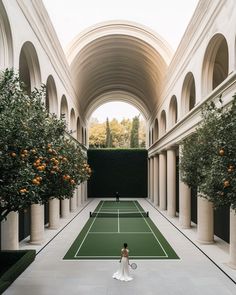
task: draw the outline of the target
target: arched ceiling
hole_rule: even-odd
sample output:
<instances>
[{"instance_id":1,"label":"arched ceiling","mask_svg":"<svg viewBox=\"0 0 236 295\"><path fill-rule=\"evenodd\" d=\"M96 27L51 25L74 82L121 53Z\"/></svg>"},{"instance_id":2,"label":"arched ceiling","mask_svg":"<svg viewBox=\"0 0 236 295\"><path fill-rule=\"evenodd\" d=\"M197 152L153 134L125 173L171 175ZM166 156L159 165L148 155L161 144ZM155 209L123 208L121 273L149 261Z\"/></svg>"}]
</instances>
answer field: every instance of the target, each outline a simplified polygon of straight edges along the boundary
<instances>
[{"instance_id":1,"label":"arched ceiling","mask_svg":"<svg viewBox=\"0 0 236 295\"><path fill-rule=\"evenodd\" d=\"M91 108L93 108L93 101L99 107L99 97L101 97L101 104L104 104L104 97L109 97L105 94L111 93L125 93L126 100L129 94L131 98L130 103L133 104L132 99L137 96L137 107L144 112L147 119L160 101L160 96L168 65L172 56L172 51L161 37L156 35L151 31L136 24L115 22L109 22L90 29L75 38L70 47L67 54L70 65L75 88L78 97L81 114L91 114ZM110 100L118 95L111 95Z\"/></svg>"}]
</instances>

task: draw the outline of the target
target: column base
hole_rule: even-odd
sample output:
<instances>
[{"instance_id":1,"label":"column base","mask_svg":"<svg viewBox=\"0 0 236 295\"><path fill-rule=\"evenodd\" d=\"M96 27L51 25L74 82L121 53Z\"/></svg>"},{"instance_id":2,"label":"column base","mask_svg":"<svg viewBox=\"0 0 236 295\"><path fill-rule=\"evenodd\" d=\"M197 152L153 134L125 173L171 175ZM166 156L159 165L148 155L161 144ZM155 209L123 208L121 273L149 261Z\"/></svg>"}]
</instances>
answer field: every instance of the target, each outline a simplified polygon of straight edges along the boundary
<instances>
[{"instance_id":1,"label":"column base","mask_svg":"<svg viewBox=\"0 0 236 295\"><path fill-rule=\"evenodd\" d=\"M29 244L34 245L41 245L45 242L41 241L29 241Z\"/></svg>"},{"instance_id":2,"label":"column base","mask_svg":"<svg viewBox=\"0 0 236 295\"><path fill-rule=\"evenodd\" d=\"M208 245L216 243L213 241L215 240L210 241L206 241L197 239L197 242L203 245Z\"/></svg>"},{"instance_id":3,"label":"column base","mask_svg":"<svg viewBox=\"0 0 236 295\"><path fill-rule=\"evenodd\" d=\"M232 263L233 262L229 262L225 264L230 267L232 269L236 270L236 264Z\"/></svg>"},{"instance_id":4,"label":"column base","mask_svg":"<svg viewBox=\"0 0 236 295\"><path fill-rule=\"evenodd\" d=\"M58 230L59 226L52 226L48 227L48 229L53 230Z\"/></svg>"},{"instance_id":5,"label":"column base","mask_svg":"<svg viewBox=\"0 0 236 295\"><path fill-rule=\"evenodd\" d=\"M191 229L191 226L180 225L181 229Z\"/></svg>"}]
</instances>

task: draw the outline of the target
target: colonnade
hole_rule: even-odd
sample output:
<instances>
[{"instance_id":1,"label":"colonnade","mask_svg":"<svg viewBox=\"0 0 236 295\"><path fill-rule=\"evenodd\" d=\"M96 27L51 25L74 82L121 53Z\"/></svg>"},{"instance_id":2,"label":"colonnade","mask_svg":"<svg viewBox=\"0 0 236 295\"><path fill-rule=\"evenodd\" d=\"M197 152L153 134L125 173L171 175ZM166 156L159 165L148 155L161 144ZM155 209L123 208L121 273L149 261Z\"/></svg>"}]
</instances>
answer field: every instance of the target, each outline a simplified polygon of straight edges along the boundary
<instances>
[{"instance_id":1,"label":"colonnade","mask_svg":"<svg viewBox=\"0 0 236 295\"><path fill-rule=\"evenodd\" d=\"M46 225L48 229L53 230L57 230L60 226L60 219L63 218L65 219L70 218L70 214L77 211L78 208L84 205L87 200L87 182L83 182L75 191L74 196L70 199L59 200L52 197L49 201L49 221L47 225ZM1 250L15 250L19 249L19 216L18 212L12 212L8 214L8 215L6 220L1 223ZM32 204L30 210L30 237L29 244L40 245L44 243L44 234L45 230L44 215L44 205L36 204Z\"/></svg>"},{"instance_id":2,"label":"colonnade","mask_svg":"<svg viewBox=\"0 0 236 295\"><path fill-rule=\"evenodd\" d=\"M191 228L191 189L186 184L182 182L180 177L177 181L177 164L176 158L181 154L181 146L173 146L162 151L151 155L148 159L148 197L155 207L156 207L161 211L166 211L167 216L172 217L176 217L181 228L186 229ZM210 244L214 243L214 213L213 204L206 199L199 195L197 197L197 241L202 244ZM236 212L233 210L230 211L230 232L229 263L230 267L236 269ZM179 184L179 212L176 211L176 193L177 195L176 184L178 180ZM180 170L178 175L181 175Z\"/></svg>"}]
</instances>

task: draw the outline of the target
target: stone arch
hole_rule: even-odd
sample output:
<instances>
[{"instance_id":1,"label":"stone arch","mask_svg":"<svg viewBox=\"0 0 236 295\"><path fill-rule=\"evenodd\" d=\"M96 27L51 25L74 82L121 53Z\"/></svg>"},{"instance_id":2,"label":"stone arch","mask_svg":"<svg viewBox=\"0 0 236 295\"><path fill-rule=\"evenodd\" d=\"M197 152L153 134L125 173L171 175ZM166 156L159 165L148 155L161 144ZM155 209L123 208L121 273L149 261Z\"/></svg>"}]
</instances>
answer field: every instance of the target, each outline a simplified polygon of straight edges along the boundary
<instances>
[{"instance_id":1,"label":"stone arch","mask_svg":"<svg viewBox=\"0 0 236 295\"><path fill-rule=\"evenodd\" d=\"M171 127L177 122L178 110L177 99L175 95L174 94L171 98L169 106L169 114L168 118L169 126Z\"/></svg>"},{"instance_id":2,"label":"stone arch","mask_svg":"<svg viewBox=\"0 0 236 295\"><path fill-rule=\"evenodd\" d=\"M4 6L1 0L0 2L0 69L11 68L13 65L13 45L11 29L7 14Z\"/></svg>"},{"instance_id":3,"label":"stone arch","mask_svg":"<svg viewBox=\"0 0 236 295\"><path fill-rule=\"evenodd\" d=\"M159 127L158 120L156 117L154 125L154 141L157 141L159 137Z\"/></svg>"},{"instance_id":4,"label":"stone arch","mask_svg":"<svg viewBox=\"0 0 236 295\"><path fill-rule=\"evenodd\" d=\"M156 104L156 100L160 100L160 94L167 70L169 64L172 57L173 53L166 41L150 29L136 23L123 21L108 21L110 22L101 23L83 32L74 39L68 48L67 56L81 108L80 109L81 113L85 114L90 112L89 107L97 102L98 98L104 95L118 91L128 94L134 97L134 101L138 104L143 114L147 120L146 112L149 118Z\"/></svg>"},{"instance_id":5,"label":"stone arch","mask_svg":"<svg viewBox=\"0 0 236 295\"><path fill-rule=\"evenodd\" d=\"M195 105L196 101L196 93L195 80L193 75L190 71L185 77L182 88L181 101L181 111L182 115L184 115L188 113Z\"/></svg>"},{"instance_id":6,"label":"stone arch","mask_svg":"<svg viewBox=\"0 0 236 295\"><path fill-rule=\"evenodd\" d=\"M218 33L211 38L206 49L203 61L202 72L202 92L203 96L207 95L227 78L228 74L229 66L229 59L228 46L226 38L222 34Z\"/></svg>"},{"instance_id":7,"label":"stone arch","mask_svg":"<svg viewBox=\"0 0 236 295\"><path fill-rule=\"evenodd\" d=\"M166 130L166 114L165 110L162 110L160 118L160 136L163 136L165 134Z\"/></svg>"},{"instance_id":8,"label":"stone arch","mask_svg":"<svg viewBox=\"0 0 236 295\"><path fill-rule=\"evenodd\" d=\"M72 136L75 137L76 137L77 133L76 135L76 121L75 112L73 108L72 107L70 114L70 129L72 133Z\"/></svg>"},{"instance_id":9,"label":"stone arch","mask_svg":"<svg viewBox=\"0 0 236 295\"><path fill-rule=\"evenodd\" d=\"M54 78L50 75L47 80L46 83L46 103L45 103L47 110L51 113L58 114L58 104L57 91L55 83Z\"/></svg>"},{"instance_id":10,"label":"stone arch","mask_svg":"<svg viewBox=\"0 0 236 295\"><path fill-rule=\"evenodd\" d=\"M69 120L68 105L67 100L64 94L61 99L60 115L60 117L65 119L65 120L67 124Z\"/></svg>"},{"instance_id":11,"label":"stone arch","mask_svg":"<svg viewBox=\"0 0 236 295\"><path fill-rule=\"evenodd\" d=\"M76 128L77 140L80 141L81 141L81 129L80 131L81 128L80 123L80 119L78 116L77 121Z\"/></svg>"},{"instance_id":12,"label":"stone arch","mask_svg":"<svg viewBox=\"0 0 236 295\"><path fill-rule=\"evenodd\" d=\"M150 113L146 111L146 109L143 103L138 97L131 93L128 93L124 91L120 91L118 90L116 91L107 92L105 93L100 95L95 99L87 107L87 112L85 113L85 117L89 122L89 119L94 111L99 107L106 103L111 102L118 101L130 104L131 105L138 109L142 115L146 120L150 115Z\"/></svg>"},{"instance_id":13,"label":"stone arch","mask_svg":"<svg viewBox=\"0 0 236 295\"><path fill-rule=\"evenodd\" d=\"M41 76L39 62L37 53L35 48L33 44L29 41L28 41L23 44L23 45L20 52L19 61L19 73L20 79L25 85L27 93L30 94L30 93L35 87L39 87L41 83Z\"/></svg>"}]
</instances>

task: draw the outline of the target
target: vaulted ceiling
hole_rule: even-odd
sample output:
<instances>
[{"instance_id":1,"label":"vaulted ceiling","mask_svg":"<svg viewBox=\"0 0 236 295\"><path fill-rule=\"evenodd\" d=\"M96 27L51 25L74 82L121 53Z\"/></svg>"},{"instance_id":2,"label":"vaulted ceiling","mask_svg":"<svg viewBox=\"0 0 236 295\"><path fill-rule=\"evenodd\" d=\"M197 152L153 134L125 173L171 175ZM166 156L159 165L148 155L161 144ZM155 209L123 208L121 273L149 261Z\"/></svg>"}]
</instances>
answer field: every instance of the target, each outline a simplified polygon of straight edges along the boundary
<instances>
[{"instance_id":1,"label":"vaulted ceiling","mask_svg":"<svg viewBox=\"0 0 236 295\"><path fill-rule=\"evenodd\" d=\"M126 32L121 24L112 24L114 30L107 32L107 26L103 27L99 26L87 32L73 41L68 53L68 57L70 64L74 84L82 114L86 115L96 102L96 106L99 105L99 98L106 96L109 100L109 96L118 98L118 96L112 96L112 93L125 93L125 99L121 97L121 100L129 100L129 95L131 99L129 102L132 103L132 99L137 98L136 105L145 116L148 117L160 101L160 94L166 73L168 64L171 58L171 51L163 40L157 37L153 38L153 33L135 25L126 27ZM99 30L99 34L94 34L94 30ZM89 36L87 43L84 39ZM105 100L101 99L101 105ZM151 35L150 42L148 34Z\"/></svg>"}]
</instances>

